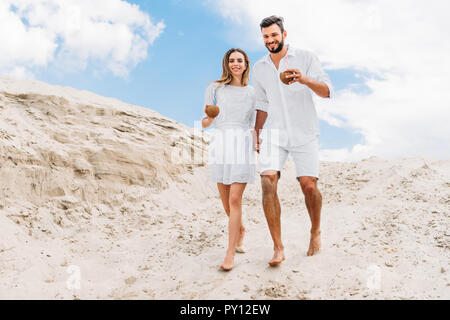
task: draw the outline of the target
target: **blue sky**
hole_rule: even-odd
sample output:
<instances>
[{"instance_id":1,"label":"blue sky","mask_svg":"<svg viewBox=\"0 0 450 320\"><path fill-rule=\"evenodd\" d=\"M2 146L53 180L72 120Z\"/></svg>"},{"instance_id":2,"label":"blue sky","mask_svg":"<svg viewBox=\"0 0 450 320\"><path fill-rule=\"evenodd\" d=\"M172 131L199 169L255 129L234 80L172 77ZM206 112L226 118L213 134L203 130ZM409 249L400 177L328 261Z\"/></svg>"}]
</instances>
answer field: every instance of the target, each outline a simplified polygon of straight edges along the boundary
<instances>
[{"instance_id":1,"label":"blue sky","mask_svg":"<svg viewBox=\"0 0 450 320\"><path fill-rule=\"evenodd\" d=\"M54 84L63 85L94 92L103 96L113 97L128 103L147 107L188 126L194 127L194 123L202 114L203 95L208 82L217 79L221 73L221 61L224 53L236 44L227 33L233 24L213 12L199 0L187 1L164 1L128 1L137 5L155 21L163 21L166 26L162 34L149 48L149 56L132 70L126 80L109 73L97 75L89 68L81 73L62 73L50 66L36 72L36 77L40 80ZM321 120L321 145L325 148L337 148L350 147L364 138L350 129L336 128ZM341 89L353 83L361 85L361 79L357 78L352 70L333 70L328 72L336 89ZM252 64L268 52L262 44L258 51L241 47L247 52Z\"/></svg>"},{"instance_id":2,"label":"blue sky","mask_svg":"<svg viewBox=\"0 0 450 320\"><path fill-rule=\"evenodd\" d=\"M259 23L262 18L274 14L283 15L288 33L287 42L296 47L313 51L319 56L334 85L336 94L333 100L317 99L321 131L321 160L354 161L373 156L386 158L427 156L444 159L450 158L450 127L447 123L450 116L450 92L447 87L450 70L448 59L450 48L444 40L450 31L450 22L446 14L450 8L450 1L435 0L432 7L422 0L374 1L332 0L167 0L93 0L1 0L0 8L0 73L20 78L33 78L53 84L68 86L149 108L191 127L202 117L204 91L208 83L220 77L222 56L230 47L240 47L246 51L253 64L267 52L260 37Z\"/></svg>"}]
</instances>

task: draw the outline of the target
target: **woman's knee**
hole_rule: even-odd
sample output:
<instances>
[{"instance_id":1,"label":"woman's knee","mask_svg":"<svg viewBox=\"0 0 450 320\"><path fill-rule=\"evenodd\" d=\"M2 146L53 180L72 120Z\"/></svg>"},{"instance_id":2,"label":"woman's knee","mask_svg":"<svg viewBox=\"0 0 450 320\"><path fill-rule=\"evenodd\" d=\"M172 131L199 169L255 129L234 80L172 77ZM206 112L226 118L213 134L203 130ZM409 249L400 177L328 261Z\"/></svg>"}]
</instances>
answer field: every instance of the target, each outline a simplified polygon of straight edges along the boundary
<instances>
[{"instance_id":1,"label":"woman's knee","mask_svg":"<svg viewBox=\"0 0 450 320\"><path fill-rule=\"evenodd\" d=\"M237 207L241 206L242 200L242 195L231 193L229 199L229 206L232 207Z\"/></svg>"}]
</instances>

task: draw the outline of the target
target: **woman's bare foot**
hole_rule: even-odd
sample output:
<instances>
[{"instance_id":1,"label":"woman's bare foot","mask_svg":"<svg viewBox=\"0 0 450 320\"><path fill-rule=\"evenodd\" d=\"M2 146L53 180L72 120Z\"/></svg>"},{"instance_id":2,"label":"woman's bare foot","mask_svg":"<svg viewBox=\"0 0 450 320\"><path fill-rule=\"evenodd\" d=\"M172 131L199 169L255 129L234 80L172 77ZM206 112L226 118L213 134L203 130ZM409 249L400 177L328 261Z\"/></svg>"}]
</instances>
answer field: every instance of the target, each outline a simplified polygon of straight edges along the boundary
<instances>
[{"instance_id":1,"label":"woman's bare foot","mask_svg":"<svg viewBox=\"0 0 450 320\"><path fill-rule=\"evenodd\" d=\"M245 234L246 229L244 228L246 227L242 226L240 228L240 232L238 240L236 246L235 251L239 253L245 253L245 251L243 247L243 241Z\"/></svg>"},{"instance_id":2,"label":"woman's bare foot","mask_svg":"<svg viewBox=\"0 0 450 320\"><path fill-rule=\"evenodd\" d=\"M227 251L227 253L225 257L224 261L220 267L221 269L225 271L229 271L233 268L234 260L234 251L230 252L231 251Z\"/></svg>"},{"instance_id":3,"label":"woman's bare foot","mask_svg":"<svg viewBox=\"0 0 450 320\"><path fill-rule=\"evenodd\" d=\"M321 236L321 230L315 232L311 232L311 235L309 249L308 248L307 256L311 256L318 252L321 247L321 239L320 234Z\"/></svg>"},{"instance_id":4,"label":"woman's bare foot","mask_svg":"<svg viewBox=\"0 0 450 320\"><path fill-rule=\"evenodd\" d=\"M273 258L269 261L269 265L271 266L275 266L280 264L281 262L285 260L284 251L282 250L275 250Z\"/></svg>"},{"instance_id":5,"label":"woman's bare foot","mask_svg":"<svg viewBox=\"0 0 450 320\"><path fill-rule=\"evenodd\" d=\"M240 253L245 253L246 252L244 248L242 247L236 247L235 250L235 252Z\"/></svg>"}]
</instances>

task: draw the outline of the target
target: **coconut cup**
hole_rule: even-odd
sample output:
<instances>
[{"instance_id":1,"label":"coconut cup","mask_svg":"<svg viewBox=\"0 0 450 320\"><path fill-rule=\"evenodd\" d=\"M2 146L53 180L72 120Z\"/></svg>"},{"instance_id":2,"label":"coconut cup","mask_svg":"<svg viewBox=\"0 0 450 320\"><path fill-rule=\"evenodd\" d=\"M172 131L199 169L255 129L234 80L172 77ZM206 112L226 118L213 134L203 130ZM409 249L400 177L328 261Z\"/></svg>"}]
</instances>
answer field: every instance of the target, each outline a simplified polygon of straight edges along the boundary
<instances>
[{"instance_id":1,"label":"coconut cup","mask_svg":"<svg viewBox=\"0 0 450 320\"><path fill-rule=\"evenodd\" d=\"M219 114L220 110L218 106L216 105L206 105L205 112L209 117L214 118Z\"/></svg>"},{"instance_id":2,"label":"coconut cup","mask_svg":"<svg viewBox=\"0 0 450 320\"><path fill-rule=\"evenodd\" d=\"M291 71L285 71L281 73L280 74L280 79L284 84L288 85L289 83L292 79L293 78L289 78L286 76L291 75L295 73Z\"/></svg>"}]
</instances>

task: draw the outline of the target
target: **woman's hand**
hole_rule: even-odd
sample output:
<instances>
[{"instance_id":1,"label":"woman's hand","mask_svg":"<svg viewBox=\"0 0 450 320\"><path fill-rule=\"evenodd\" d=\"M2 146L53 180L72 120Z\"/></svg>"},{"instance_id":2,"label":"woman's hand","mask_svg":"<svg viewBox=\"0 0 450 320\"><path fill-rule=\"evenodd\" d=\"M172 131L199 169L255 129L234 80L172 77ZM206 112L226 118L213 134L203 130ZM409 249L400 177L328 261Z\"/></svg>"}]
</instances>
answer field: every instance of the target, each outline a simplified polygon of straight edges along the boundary
<instances>
[{"instance_id":1,"label":"woman's hand","mask_svg":"<svg viewBox=\"0 0 450 320\"><path fill-rule=\"evenodd\" d=\"M213 118L208 116L204 116L206 117L202 118L202 127L205 128L209 127L213 121L215 119Z\"/></svg>"},{"instance_id":2,"label":"woman's hand","mask_svg":"<svg viewBox=\"0 0 450 320\"><path fill-rule=\"evenodd\" d=\"M213 121L215 119L211 117L209 117L206 113L206 106L205 104L204 111L204 112L206 116L203 118L202 119L202 127L205 128L209 127Z\"/></svg>"}]
</instances>

